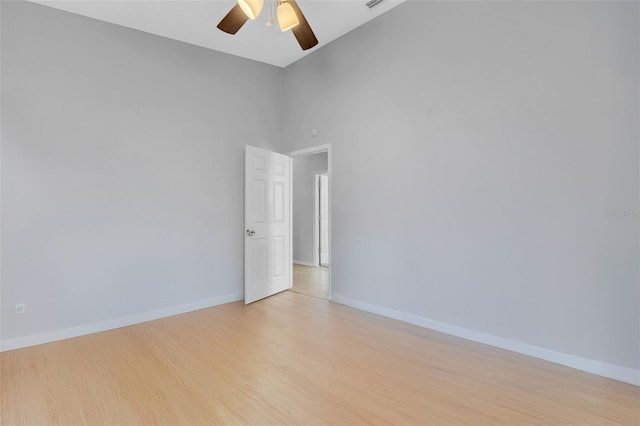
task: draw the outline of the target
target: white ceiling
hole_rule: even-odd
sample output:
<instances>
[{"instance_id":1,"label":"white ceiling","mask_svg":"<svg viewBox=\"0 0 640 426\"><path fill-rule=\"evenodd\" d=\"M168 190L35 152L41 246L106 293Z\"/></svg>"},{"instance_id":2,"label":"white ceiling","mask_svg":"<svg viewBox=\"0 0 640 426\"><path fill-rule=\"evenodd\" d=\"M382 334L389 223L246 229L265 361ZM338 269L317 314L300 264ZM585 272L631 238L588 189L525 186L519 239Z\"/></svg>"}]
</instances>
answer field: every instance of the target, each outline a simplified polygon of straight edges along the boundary
<instances>
[{"instance_id":1,"label":"white ceiling","mask_svg":"<svg viewBox=\"0 0 640 426\"><path fill-rule=\"evenodd\" d=\"M30 0L40 4L177 40L231 54L282 67L290 64L405 1L406 0L386 0L372 9L365 6L366 0L297 0L300 7L319 41L318 46L303 52L291 31L281 33L277 25L266 27L266 7L255 21L250 20L234 35L227 34L216 28L217 24L235 4L234 0Z\"/></svg>"}]
</instances>

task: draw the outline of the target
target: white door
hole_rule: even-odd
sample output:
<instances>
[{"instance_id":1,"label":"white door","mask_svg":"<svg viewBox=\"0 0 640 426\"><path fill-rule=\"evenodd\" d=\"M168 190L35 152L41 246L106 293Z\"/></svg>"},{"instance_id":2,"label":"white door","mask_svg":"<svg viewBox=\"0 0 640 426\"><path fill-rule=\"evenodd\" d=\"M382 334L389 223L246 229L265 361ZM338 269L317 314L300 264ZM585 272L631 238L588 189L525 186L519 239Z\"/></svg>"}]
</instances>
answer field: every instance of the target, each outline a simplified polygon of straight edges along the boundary
<instances>
[{"instance_id":1,"label":"white door","mask_svg":"<svg viewBox=\"0 0 640 426\"><path fill-rule=\"evenodd\" d=\"M245 156L245 304L253 302L291 288L292 259L291 246L290 202L290 157L249 146L247 145Z\"/></svg>"},{"instance_id":2,"label":"white door","mask_svg":"<svg viewBox=\"0 0 640 426\"><path fill-rule=\"evenodd\" d=\"M319 186L320 190L319 223L320 245L320 264L327 267L329 263L329 223L328 190L329 188L327 175L320 175L320 184Z\"/></svg>"}]
</instances>

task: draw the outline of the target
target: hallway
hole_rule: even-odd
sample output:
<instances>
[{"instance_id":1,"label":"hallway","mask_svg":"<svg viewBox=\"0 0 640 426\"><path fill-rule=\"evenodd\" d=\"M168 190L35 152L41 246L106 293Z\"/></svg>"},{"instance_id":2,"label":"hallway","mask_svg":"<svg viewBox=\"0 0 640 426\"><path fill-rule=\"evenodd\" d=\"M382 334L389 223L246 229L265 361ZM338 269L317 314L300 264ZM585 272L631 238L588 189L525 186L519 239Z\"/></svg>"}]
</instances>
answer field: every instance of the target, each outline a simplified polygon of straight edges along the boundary
<instances>
[{"instance_id":1,"label":"hallway","mask_svg":"<svg viewBox=\"0 0 640 426\"><path fill-rule=\"evenodd\" d=\"M293 286L291 291L308 296L324 299L328 299L329 295L329 269L326 267L316 267L297 264L293 264Z\"/></svg>"}]
</instances>

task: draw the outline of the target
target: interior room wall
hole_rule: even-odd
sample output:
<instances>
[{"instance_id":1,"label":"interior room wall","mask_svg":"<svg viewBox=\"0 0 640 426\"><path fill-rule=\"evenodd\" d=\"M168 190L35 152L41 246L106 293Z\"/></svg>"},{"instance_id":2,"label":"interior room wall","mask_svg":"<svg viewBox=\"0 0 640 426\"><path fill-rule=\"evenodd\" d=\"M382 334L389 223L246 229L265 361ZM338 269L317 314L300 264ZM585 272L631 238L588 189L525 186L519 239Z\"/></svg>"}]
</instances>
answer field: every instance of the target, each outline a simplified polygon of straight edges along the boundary
<instances>
[{"instance_id":1,"label":"interior room wall","mask_svg":"<svg viewBox=\"0 0 640 426\"><path fill-rule=\"evenodd\" d=\"M424 318L528 345L633 369L640 369L639 209L639 4L635 2L407 2L286 68L282 152L328 143L332 143L332 287L335 300L378 308L382 312L400 312L406 318ZM311 128L320 129L317 139L308 135Z\"/></svg>"},{"instance_id":2,"label":"interior room wall","mask_svg":"<svg viewBox=\"0 0 640 426\"><path fill-rule=\"evenodd\" d=\"M2 141L2 341L68 328L188 303L242 298L243 260L243 146L249 144L271 149L281 134L274 104L280 102L281 69L30 3L3 1L1 27ZM14 313L17 302L26 304L25 314ZM241 110L252 118L250 127L237 112Z\"/></svg>"},{"instance_id":3,"label":"interior room wall","mask_svg":"<svg viewBox=\"0 0 640 426\"><path fill-rule=\"evenodd\" d=\"M295 157L293 159L293 260L300 263L309 264L313 264L314 258L314 248L313 244L314 228L317 222L314 219L314 201L315 191L314 184L315 174L320 171L328 171L328 155L326 152L311 155Z\"/></svg>"}]
</instances>

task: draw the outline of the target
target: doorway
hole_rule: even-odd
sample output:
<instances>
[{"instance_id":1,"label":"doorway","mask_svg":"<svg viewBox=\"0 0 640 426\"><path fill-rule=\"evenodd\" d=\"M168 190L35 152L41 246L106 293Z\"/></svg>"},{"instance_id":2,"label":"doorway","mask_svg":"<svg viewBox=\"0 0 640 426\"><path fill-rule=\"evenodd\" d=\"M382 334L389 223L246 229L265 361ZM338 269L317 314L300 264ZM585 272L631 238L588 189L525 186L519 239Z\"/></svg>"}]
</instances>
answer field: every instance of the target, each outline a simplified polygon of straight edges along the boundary
<instances>
[{"instance_id":1,"label":"doorway","mask_svg":"<svg viewBox=\"0 0 640 426\"><path fill-rule=\"evenodd\" d=\"M292 286L291 291L312 297L323 299L329 299L331 294L330 287L330 245L330 231L331 227L330 216L331 181L330 176L330 147L327 145L295 152L289 154L292 158L292 216L292 251L293 255L292 276Z\"/></svg>"}]
</instances>

